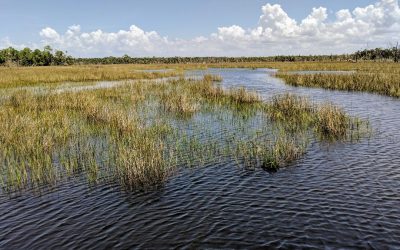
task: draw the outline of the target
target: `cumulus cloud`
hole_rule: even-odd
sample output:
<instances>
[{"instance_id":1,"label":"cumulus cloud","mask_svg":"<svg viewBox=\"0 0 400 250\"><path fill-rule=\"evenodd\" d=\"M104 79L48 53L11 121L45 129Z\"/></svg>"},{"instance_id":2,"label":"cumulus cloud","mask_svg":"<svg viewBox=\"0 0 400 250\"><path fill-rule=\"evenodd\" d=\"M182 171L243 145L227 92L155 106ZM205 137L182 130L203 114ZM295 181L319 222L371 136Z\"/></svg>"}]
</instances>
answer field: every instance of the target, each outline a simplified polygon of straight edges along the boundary
<instances>
[{"instance_id":1,"label":"cumulus cloud","mask_svg":"<svg viewBox=\"0 0 400 250\"><path fill-rule=\"evenodd\" d=\"M261 7L262 13L256 26L252 28L244 28L237 25L217 28L216 32L206 37L202 36L191 39L172 39L161 35L155 31L145 31L133 24L128 30L121 30L114 32L106 32L99 30L84 32L79 25L72 25L62 34L48 26L39 32L43 44L49 44L55 48L69 51L73 56L100 56L128 54L134 56L212 56L240 56L244 55L255 56L281 54L322 54L351 52L357 49L365 48L367 44L371 46L385 46L400 39L400 11L398 0L380 0L374 4L363 7L358 7L352 10L342 9L329 18L327 9L323 7L313 8L308 16L302 20L296 20L290 17L279 4L267 4Z\"/></svg>"},{"instance_id":2,"label":"cumulus cloud","mask_svg":"<svg viewBox=\"0 0 400 250\"><path fill-rule=\"evenodd\" d=\"M22 49L26 47L36 48L36 45L34 44L16 44L11 41L9 37L4 37L6 38L0 39L0 50L1 48L5 48L12 47L18 49Z\"/></svg>"}]
</instances>

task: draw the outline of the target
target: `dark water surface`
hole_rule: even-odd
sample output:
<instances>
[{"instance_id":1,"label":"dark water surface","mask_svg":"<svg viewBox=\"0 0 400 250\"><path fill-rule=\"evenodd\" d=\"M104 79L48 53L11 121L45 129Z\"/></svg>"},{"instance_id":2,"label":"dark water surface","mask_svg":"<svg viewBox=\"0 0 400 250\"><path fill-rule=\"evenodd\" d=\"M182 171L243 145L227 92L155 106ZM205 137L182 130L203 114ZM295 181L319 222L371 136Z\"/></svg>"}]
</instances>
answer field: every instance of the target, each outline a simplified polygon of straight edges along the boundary
<instances>
[{"instance_id":1,"label":"dark water surface","mask_svg":"<svg viewBox=\"0 0 400 250\"><path fill-rule=\"evenodd\" d=\"M340 143L332 144L312 143L306 155L298 162L273 174L258 170L251 171L238 168L231 162L185 171L170 179L164 187L156 191L145 193L129 193L120 191L117 186L107 185L89 187L84 180L75 180L62 184L55 189L39 195L27 192L11 198L0 192L0 249L67 249L144 248L239 248L262 247L303 248L355 248L400 249L400 100L379 95L290 87L273 77L272 70L214 69L206 72L221 75L224 79L223 85L227 87L243 86L258 91L267 99L274 94L288 92L306 95L316 101L331 101L343 107L350 113L370 120L375 132L372 137L357 143ZM199 75L205 72L190 72L189 75Z\"/></svg>"}]
</instances>

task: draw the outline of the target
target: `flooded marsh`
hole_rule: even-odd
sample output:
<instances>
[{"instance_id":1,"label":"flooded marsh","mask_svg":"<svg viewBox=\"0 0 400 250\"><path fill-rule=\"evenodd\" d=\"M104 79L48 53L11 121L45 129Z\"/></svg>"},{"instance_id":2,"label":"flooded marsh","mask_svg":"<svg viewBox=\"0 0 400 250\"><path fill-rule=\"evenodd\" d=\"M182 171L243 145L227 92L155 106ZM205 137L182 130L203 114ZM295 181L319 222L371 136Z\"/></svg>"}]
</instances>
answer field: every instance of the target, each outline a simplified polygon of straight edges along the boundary
<instances>
[{"instance_id":1,"label":"flooded marsh","mask_svg":"<svg viewBox=\"0 0 400 250\"><path fill-rule=\"evenodd\" d=\"M297 146L297 134L305 134L310 130L327 137L339 140L359 131L353 131L354 121L338 108L330 104L314 105L299 97L288 95L274 97L273 103L263 102L258 95L243 88L224 89L214 81L222 78L206 75L202 80L181 79L162 82L127 82L107 88L79 89L82 91L36 93L26 90L14 93L2 105L0 111L3 171L2 183L4 189L13 191L28 188L38 188L45 184L53 184L77 172L87 173L89 182L111 181L120 183L122 187L130 190L146 188L162 185L168 176L178 168L190 162L198 162L205 151L209 153L208 160L222 156L221 152L225 153L224 157L235 158L239 164L245 158L246 166L276 169L300 157L305 151L306 139ZM205 134L222 130L231 131L222 136L215 142ZM192 127L198 126L197 133L188 134L187 128L182 128L180 124L187 124ZM258 126L246 128L244 124L255 119L261 121ZM294 131L285 127L299 127ZM279 123L271 124L272 120L279 120ZM272 138L267 137L268 132L273 134ZM226 119L230 121L230 126L225 124ZM238 130L242 132L237 135L233 132ZM270 132L277 129L278 135ZM292 113L300 113L295 118ZM211 121L202 117L211 117Z\"/></svg>"},{"instance_id":2,"label":"flooded marsh","mask_svg":"<svg viewBox=\"0 0 400 250\"><path fill-rule=\"evenodd\" d=\"M8 213L0 214L1 226L0 247L33 248L64 246L94 248L101 246L96 237L103 237L113 247L200 247L215 246L233 248L265 245L288 248L354 245L369 246L396 246L400 214L397 184L400 160L395 153L400 149L398 132L394 127L399 106L397 99L373 94L312 89L287 85L269 69L209 69L188 71L186 77L160 81L123 81L116 85L72 91L58 91L52 88L40 93L27 89L13 91L0 105L0 133L2 170L0 208ZM42 229L38 235L26 234L34 226ZM28 222L20 226L15 223L22 220Z\"/></svg>"}]
</instances>

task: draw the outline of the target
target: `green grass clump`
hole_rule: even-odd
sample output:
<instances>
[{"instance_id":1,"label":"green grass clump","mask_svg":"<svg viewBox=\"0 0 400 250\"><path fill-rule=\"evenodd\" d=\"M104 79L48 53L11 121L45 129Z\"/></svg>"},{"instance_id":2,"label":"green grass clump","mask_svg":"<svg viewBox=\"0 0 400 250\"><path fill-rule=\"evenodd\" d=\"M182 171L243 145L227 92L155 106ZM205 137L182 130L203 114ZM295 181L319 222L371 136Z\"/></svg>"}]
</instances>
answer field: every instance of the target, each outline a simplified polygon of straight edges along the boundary
<instances>
[{"instance_id":1,"label":"green grass clump","mask_svg":"<svg viewBox=\"0 0 400 250\"><path fill-rule=\"evenodd\" d=\"M307 141L305 138L297 138L290 136L283 131L277 133L277 137L270 141L258 140L247 142L241 142L237 145L236 154L239 159L243 159L244 165L248 168L254 168L258 166L267 171L275 171L292 163L300 158L305 154Z\"/></svg>"},{"instance_id":2,"label":"green grass clump","mask_svg":"<svg viewBox=\"0 0 400 250\"><path fill-rule=\"evenodd\" d=\"M306 128L311 128L318 134L320 138L338 140L352 138L353 133L358 133L360 129L360 124L362 123L359 119L351 117L341 108L330 103L318 104L312 103L308 98L289 94L274 96L271 102L267 103L266 107L267 113L272 120L283 123L286 128L289 128L294 131L299 130L303 130Z\"/></svg>"},{"instance_id":3,"label":"green grass clump","mask_svg":"<svg viewBox=\"0 0 400 250\"><path fill-rule=\"evenodd\" d=\"M346 137L351 126L352 120L344 111L344 110L331 104L324 104L318 108L315 114L315 128L318 133L323 136L333 138L344 138Z\"/></svg>"},{"instance_id":4,"label":"green grass clump","mask_svg":"<svg viewBox=\"0 0 400 250\"><path fill-rule=\"evenodd\" d=\"M218 82L222 82L223 80L223 78L221 76L212 74L207 74L203 76L204 81Z\"/></svg>"},{"instance_id":5,"label":"green grass clump","mask_svg":"<svg viewBox=\"0 0 400 250\"><path fill-rule=\"evenodd\" d=\"M271 170L276 170L291 163L296 160L300 158L305 152L305 146L300 144L295 140L291 139L286 136L280 136L272 147L271 152L264 155L262 166L264 169Z\"/></svg>"},{"instance_id":6,"label":"green grass clump","mask_svg":"<svg viewBox=\"0 0 400 250\"><path fill-rule=\"evenodd\" d=\"M183 116L189 116L195 113L198 109L198 105L192 101L190 97L187 94L183 93L178 94L178 93L174 95L170 95L168 94L162 95L161 102L166 112L173 112Z\"/></svg>"},{"instance_id":7,"label":"green grass clump","mask_svg":"<svg viewBox=\"0 0 400 250\"><path fill-rule=\"evenodd\" d=\"M281 121L283 120L288 122L293 121L299 123L299 122L306 123L310 121L311 115L314 111L313 105L307 98L290 94L286 94L282 95L273 96L272 100L267 107L268 112L273 120Z\"/></svg>"},{"instance_id":8,"label":"green grass clump","mask_svg":"<svg viewBox=\"0 0 400 250\"><path fill-rule=\"evenodd\" d=\"M231 99L234 103L239 104L250 104L259 103L261 100L258 94L251 92L247 90L243 87L236 89L228 90L226 96Z\"/></svg>"},{"instance_id":9,"label":"green grass clump","mask_svg":"<svg viewBox=\"0 0 400 250\"><path fill-rule=\"evenodd\" d=\"M165 147L161 139L157 136L146 133L138 135L132 135L121 138L118 142L114 141L116 144L114 153L115 161L116 173L115 177L120 184L127 190L144 189L149 188L163 184L173 169L165 159Z\"/></svg>"}]
</instances>

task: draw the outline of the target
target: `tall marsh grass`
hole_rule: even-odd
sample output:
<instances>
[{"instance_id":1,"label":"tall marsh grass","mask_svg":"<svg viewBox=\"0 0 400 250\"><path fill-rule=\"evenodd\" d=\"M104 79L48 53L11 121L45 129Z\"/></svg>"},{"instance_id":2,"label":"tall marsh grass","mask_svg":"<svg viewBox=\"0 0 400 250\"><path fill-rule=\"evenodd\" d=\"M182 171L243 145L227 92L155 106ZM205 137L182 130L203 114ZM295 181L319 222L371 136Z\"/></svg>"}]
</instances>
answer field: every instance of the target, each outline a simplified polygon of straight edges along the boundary
<instances>
[{"instance_id":1,"label":"tall marsh grass","mask_svg":"<svg viewBox=\"0 0 400 250\"><path fill-rule=\"evenodd\" d=\"M287 84L295 86L314 87L318 87L335 90L355 91L359 91L375 93L393 97L400 97L400 72L396 73L364 73L360 73L348 74L344 75L336 74L306 74L308 75L295 74L279 73L277 76L283 79Z\"/></svg>"},{"instance_id":2,"label":"tall marsh grass","mask_svg":"<svg viewBox=\"0 0 400 250\"><path fill-rule=\"evenodd\" d=\"M358 133L361 125L363 123L360 119L349 116L343 109L330 103L317 104L311 102L308 98L294 95L292 94L276 95L266 106L267 112L272 120L281 122L287 127L294 129L295 131L307 128L312 128L318 134L320 138L333 139L345 139L352 138L353 134L351 133ZM369 126L366 122L364 125Z\"/></svg>"}]
</instances>

